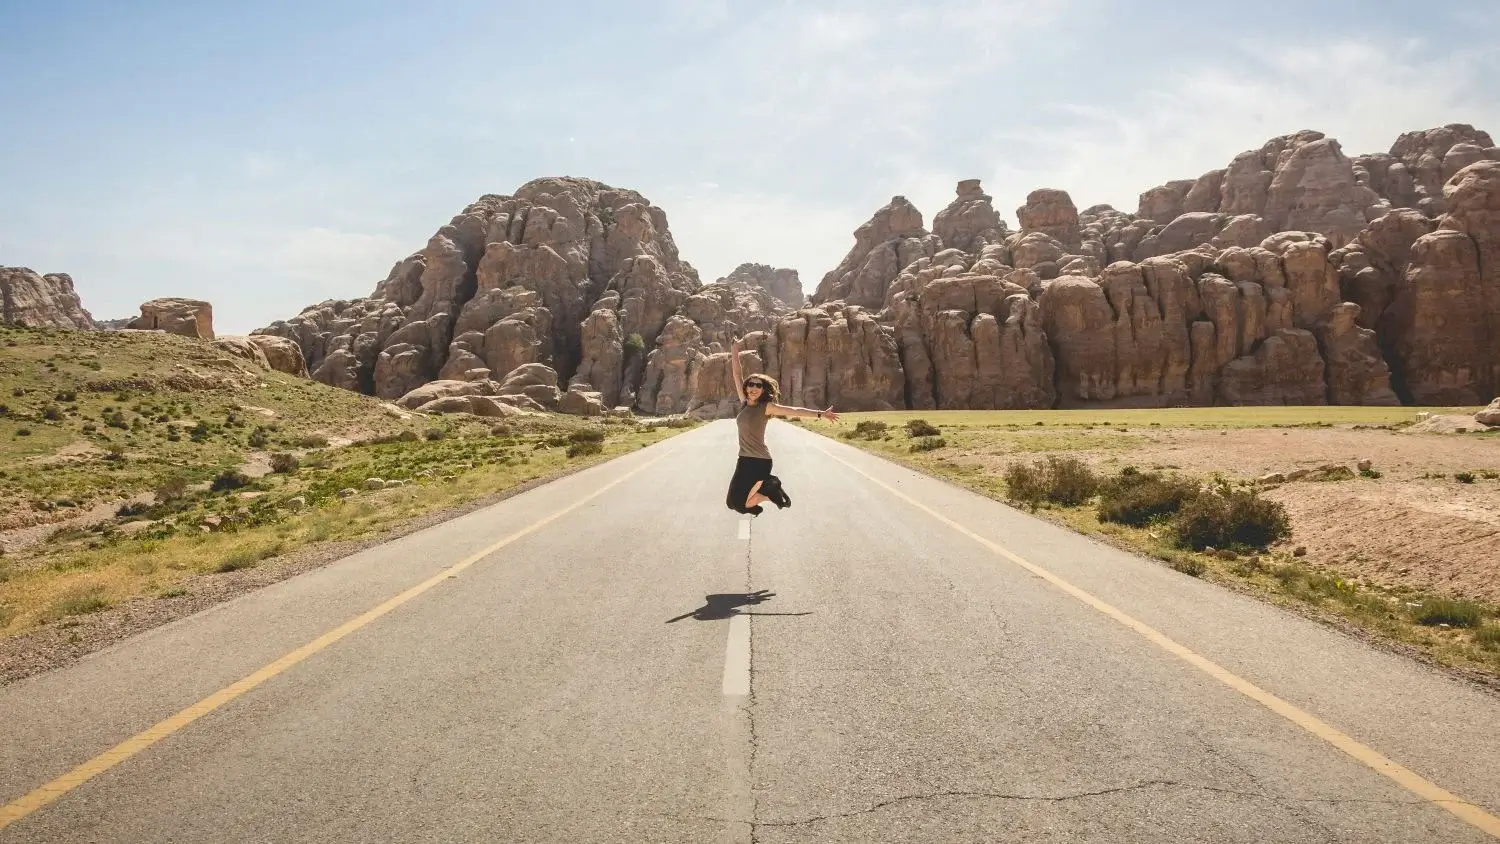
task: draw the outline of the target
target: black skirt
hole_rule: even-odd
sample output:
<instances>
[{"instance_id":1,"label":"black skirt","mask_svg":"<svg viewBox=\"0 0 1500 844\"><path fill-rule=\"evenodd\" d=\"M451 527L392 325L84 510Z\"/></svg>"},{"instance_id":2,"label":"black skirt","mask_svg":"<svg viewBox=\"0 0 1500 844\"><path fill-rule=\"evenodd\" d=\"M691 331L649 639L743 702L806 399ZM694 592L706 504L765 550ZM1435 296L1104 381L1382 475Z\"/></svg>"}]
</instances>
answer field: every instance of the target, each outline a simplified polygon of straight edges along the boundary
<instances>
[{"instance_id":1,"label":"black skirt","mask_svg":"<svg viewBox=\"0 0 1500 844\"><path fill-rule=\"evenodd\" d=\"M730 483L726 499L726 507L739 513L760 512L759 508L747 509L745 505L751 490L757 482L767 482L771 479L772 459L740 456ZM763 483L762 494L766 491Z\"/></svg>"}]
</instances>

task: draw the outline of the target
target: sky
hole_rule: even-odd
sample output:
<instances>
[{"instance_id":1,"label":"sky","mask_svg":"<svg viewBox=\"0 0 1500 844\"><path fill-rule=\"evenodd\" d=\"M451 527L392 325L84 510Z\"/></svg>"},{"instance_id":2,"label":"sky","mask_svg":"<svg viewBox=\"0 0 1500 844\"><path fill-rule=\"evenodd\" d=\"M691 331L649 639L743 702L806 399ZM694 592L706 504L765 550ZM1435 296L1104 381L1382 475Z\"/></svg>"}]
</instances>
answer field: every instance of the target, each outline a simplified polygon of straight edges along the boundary
<instances>
[{"instance_id":1,"label":"sky","mask_svg":"<svg viewBox=\"0 0 1500 844\"><path fill-rule=\"evenodd\" d=\"M253 3L0 0L0 265L71 274L87 308L99 319L131 316L151 297L186 296L212 301L219 334L243 334L323 300L367 296L390 269L472 201L543 176L582 176L640 192L665 211L681 254L711 283L744 261L796 268L808 293L853 245L853 231L895 195L907 196L930 222L964 178L979 178L1012 228L1028 191L1043 187L1067 189L1080 209L1103 202L1133 213L1140 192L1172 179L1194 178L1279 135L1312 128L1337 138L1348 155L1387 151L1400 133L1457 122L1500 134L1500 21L1491 0L1454 0L1418 7L1379 0L1195 0L856 0L555 0L449 0L437 6L367 0L263 0Z\"/></svg>"}]
</instances>

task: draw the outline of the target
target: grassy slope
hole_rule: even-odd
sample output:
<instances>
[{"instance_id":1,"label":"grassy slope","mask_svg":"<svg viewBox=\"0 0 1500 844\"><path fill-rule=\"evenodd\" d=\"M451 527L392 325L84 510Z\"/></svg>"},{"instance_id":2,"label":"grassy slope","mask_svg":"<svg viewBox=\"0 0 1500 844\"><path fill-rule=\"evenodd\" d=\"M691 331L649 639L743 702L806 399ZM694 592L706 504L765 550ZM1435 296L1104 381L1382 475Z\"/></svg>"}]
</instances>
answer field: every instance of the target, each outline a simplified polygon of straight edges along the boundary
<instances>
[{"instance_id":1,"label":"grassy slope","mask_svg":"<svg viewBox=\"0 0 1500 844\"><path fill-rule=\"evenodd\" d=\"M161 334L43 331L0 327L0 467L0 513L14 513L15 508L47 511L149 491L167 477L182 474L197 483L240 463L254 450L295 448L307 438L390 433L414 426L383 411L381 404L367 397L275 372L266 372L207 343ZM256 428L264 428L267 442L259 449L249 445ZM66 459L48 459L69 444L79 455ZM214 389L188 390L173 388L212 382Z\"/></svg>"},{"instance_id":2,"label":"grassy slope","mask_svg":"<svg viewBox=\"0 0 1500 844\"><path fill-rule=\"evenodd\" d=\"M0 527L55 521L80 512L84 505L136 497L143 504L95 526L55 529L47 542L0 558L0 635L12 635L145 595L173 596L189 578L208 577L319 542L373 536L408 520L631 451L673 435L681 429L639 426L631 420L587 420L563 416L526 417L504 423L467 416L402 418L379 401L306 380L263 371L204 342L161 335L0 330L0 490ZM204 482L269 451L296 453L301 465L293 472L271 474L230 489L211 491ZM174 479L189 486L177 496L156 493ZM372 477L401 485L367 490Z\"/></svg>"},{"instance_id":3,"label":"grassy slope","mask_svg":"<svg viewBox=\"0 0 1500 844\"><path fill-rule=\"evenodd\" d=\"M1234 407L1147 410L1001 411L913 411L846 414L845 440L853 445L922 472L952 481L995 500L1006 501L1006 485L1000 474L954 460L956 455L976 451L1007 453L1026 463L1057 450L1117 451L1123 456L1144 439L1129 434L1131 425L1141 429L1165 427L1247 428L1252 427L1321 427L1333 424L1397 426L1415 421L1417 412L1473 413L1476 408ZM1470 604L1489 620L1472 629L1423 625L1415 620L1425 602L1444 599L1410 590L1385 590L1355 583L1325 569L1309 567L1285 549L1231 559L1176 548L1159 525L1141 529L1099 521L1093 506L1043 508L1038 514L1068 527L1161 560L1177 570L1224 585L1403 646L1447 666L1471 672L1493 684L1500 684L1500 608ZM943 446L918 451L902 426L918 418L938 426ZM860 422L886 422L891 428L883 438L849 438Z\"/></svg>"}]
</instances>

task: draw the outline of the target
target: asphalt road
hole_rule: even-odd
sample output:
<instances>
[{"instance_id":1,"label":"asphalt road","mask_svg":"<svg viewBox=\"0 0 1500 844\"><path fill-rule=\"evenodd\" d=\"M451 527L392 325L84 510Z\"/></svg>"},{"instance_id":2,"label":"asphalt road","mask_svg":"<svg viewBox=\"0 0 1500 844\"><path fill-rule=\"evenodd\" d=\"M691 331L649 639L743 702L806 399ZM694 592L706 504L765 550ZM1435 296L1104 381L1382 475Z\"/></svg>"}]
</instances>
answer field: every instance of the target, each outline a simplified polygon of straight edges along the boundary
<instances>
[{"instance_id":1,"label":"asphalt road","mask_svg":"<svg viewBox=\"0 0 1500 844\"><path fill-rule=\"evenodd\" d=\"M780 422L767 435L794 507L746 522L721 504L734 461L733 423L721 421L137 637L72 666L0 689L0 842L1446 842L1500 840L1500 699L1306 620L1072 534L995 503Z\"/></svg>"}]
</instances>

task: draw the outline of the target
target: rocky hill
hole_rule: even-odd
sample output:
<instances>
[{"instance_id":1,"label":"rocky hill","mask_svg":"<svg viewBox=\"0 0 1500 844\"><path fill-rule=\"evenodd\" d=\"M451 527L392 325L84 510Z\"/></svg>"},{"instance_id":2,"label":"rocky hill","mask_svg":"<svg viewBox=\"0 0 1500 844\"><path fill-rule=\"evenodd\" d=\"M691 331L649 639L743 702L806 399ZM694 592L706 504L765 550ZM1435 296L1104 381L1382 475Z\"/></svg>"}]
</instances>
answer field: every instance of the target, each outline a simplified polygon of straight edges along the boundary
<instances>
[{"instance_id":1,"label":"rocky hill","mask_svg":"<svg viewBox=\"0 0 1500 844\"><path fill-rule=\"evenodd\" d=\"M1219 171L1147 190L1135 215L1098 205L1079 213L1064 191L1036 190L1017 211L1022 230L1009 232L975 181L959 183L956 200L936 216L931 234L910 202L898 196L856 232L856 247L820 284L812 302L831 316L851 305L875 310L894 337L880 337L864 356L889 363L892 339L902 366L879 377L904 381L907 407L1004 408L1237 404L1482 404L1500 391L1500 273L1482 259L1500 247L1500 153L1486 133L1457 125L1403 135L1388 154L1347 158L1334 140L1310 131L1275 139ZM812 403L844 396L804 396Z\"/></svg>"},{"instance_id":2,"label":"rocky hill","mask_svg":"<svg viewBox=\"0 0 1500 844\"><path fill-rule=\"evenodd\" d=\"M1019 230L1011 232L976 179L959 182L956 199L925 228L921 212L899 195L854 232L855 245L804 304L795 272L749 263L709 286L679 256L663 211L639 194L583 179L553 178L531 181L512 196L484 196L437 232L425 249L399 262L370 298L324 302L254 333L288 338L301 347L313 379L394 400L436 379L450 386L425 388L423 401L451 394L519 395L548 410L565 404L564 392L591 397L569 407L628 406L645 413L718 415L733 406L726 347L734 333L747 333L746 367L779 377L791 403L855 410L904 408L1013 408L1238 404L1483 404L1500 391L1500 153L1485 132L1457 124L1401 136L1388 153L1348 158L1335 140L1309 130L1273 139L1216 171L1145 190L1134 214L1099 205L1079 212L1067 192L1035 190L1017 211Z\"/></svg>"},{"instance_id":3,"label":"rocky hill","mask_svg":"<svg viewBox=\"0 0 1500 844\"><path fill-rule=\"evenodd\" d=\"M394 400L431 381L488 382L527 366L528 396L544 409L557 409L563 384L574 392L594 392L605 407L624 405L659 414L684 412L693 401L699 371L706 351L726 348L735 330L770 329L786 308L770 292L739 276L704 286L692 266L680 259L663 211L639 194L585 179L549 178L526 183L514 196L487 195L464 210L430 239L425 249L398 262L369 298L319 303L293 318L252 333L288 337L301 347L313 379ZM495 394L497 384L480 391Z\"/></svg>"}]
</instances>

